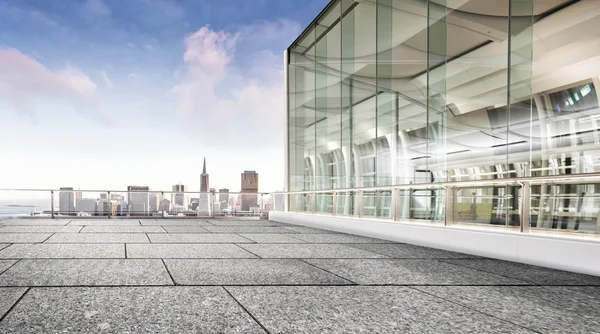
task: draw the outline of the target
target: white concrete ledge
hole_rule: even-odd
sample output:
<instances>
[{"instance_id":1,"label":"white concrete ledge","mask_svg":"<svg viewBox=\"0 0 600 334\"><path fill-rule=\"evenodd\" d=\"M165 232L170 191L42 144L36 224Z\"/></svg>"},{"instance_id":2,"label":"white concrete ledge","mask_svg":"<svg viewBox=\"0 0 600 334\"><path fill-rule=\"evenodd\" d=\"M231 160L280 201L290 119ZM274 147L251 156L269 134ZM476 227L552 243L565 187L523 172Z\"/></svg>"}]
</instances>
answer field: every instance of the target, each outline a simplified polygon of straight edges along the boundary
<instances>
[{"instance_id":1,"label":"white concrete ledge","mask_svg":"<svg viewBox=\"0 0 600 334\"><path fill-rule=\"evenodd\" d=\"M445 226L433 223L409 222L395 222L372 219L360 219L352 217L329 216L284 212L269 212L269 218L275 221L300 225L412 244L510 261L587 274L600 276L600 238L581 236L569 234L562 235L545 233L521 233L517 231L491 227L465 226Z\"/></svg>"}]
</instances>

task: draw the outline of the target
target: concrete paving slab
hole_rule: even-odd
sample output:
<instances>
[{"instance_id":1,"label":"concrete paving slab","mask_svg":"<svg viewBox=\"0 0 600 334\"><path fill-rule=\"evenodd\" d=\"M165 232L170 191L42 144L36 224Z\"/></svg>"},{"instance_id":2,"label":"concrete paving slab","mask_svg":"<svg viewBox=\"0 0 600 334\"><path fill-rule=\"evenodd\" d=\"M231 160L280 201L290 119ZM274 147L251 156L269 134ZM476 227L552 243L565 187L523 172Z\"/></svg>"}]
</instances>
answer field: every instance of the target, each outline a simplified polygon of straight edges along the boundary
<instances>
[{"instance_id":1,"label":"concrete paving slab","mask_svg":"<svg viewBox=\"0 0 600 334\"><path fill-rule=\"evenodd\" d=\"M83 228L80 226L5 226L0 232L3 233L77 233Z\"/></svg>"},{"instance_id":2,"label":"concrete paving slab","mask_svg":"<svg viewBox=\"0 0 600 334\"><path fill-rule=\"evenodd\" d=\"M148 235L152 243L254 243L252 241L236 234L224 234L210 233L198 234L186 233L188 234L180 233L170 233L168 234L150 234Z\"/></svg>"},{"instance_id":3,"label":"concrete paving slab","mask_svg":"<svg viewBox=\"0 0 600 334\"><path fill-rule=\"evenodd\" d=\"M36 259L34 260L22 260L0 276L0 286L74 286L113 285L117 286L128 285L172 285L173 283L161 260L155 259L47 259Z\"/></svg>"},{"instance_id":4,"label":"concrete paving slab","mask_svg":"<svg viewBox=\"0 0 600 334\"><path fill-rule=\"evenodd\" d=\"M239 234L242 236L255 242L260 243L307 243L306 241L298 239L293 236L296 234L276 234L250 233L248 234Z\"/></svg>"},{"instance_id":5,"label":"concrete paving slab","mask_svg":"<svg viewBox=\"0 0 600 334\"><path fill-rule=\"evenodd\" d=\"M220 259L216 260L206 259L190 259L164 260L176 284L191 285L283 285L292 284L329 285L350 284L352 283L301 261L293 259Z\"/></svg>"},{"instance_id":6,"label":"concrete paving slab","mask_svg":"<svg viewBox=\"0 0 600 334\"><path fill-rule=\"evenodd\" d=\"M329 244L338 243L374 243L378 244L385 243L391 243L393 242L384 240L365 237L347 234L297 234L293 237L312 243L331 243Z\"/></svg>"},{"instance_id":7,"label":"concrete paving slab","mask_svg":"<svg viewBox=\"0 0 600 334\"><path fill-rule=\"evenodd\" d=\"M172 219L168 218L168 219L144 220L140 220L141 225L146 226L212 226L210 223L204 220L196 219Z\"/></svg>"},{"instance_id":8,"label":"concrete paving slab","mask_svg":"<svg viewBox=\"0 0 600 334\"><path fill-rule=\"evenodd\" d=\"M0 250L2 250L2 249L7 247L11 244L0 244Z\"/></svg>"},{"instance_id":9,"label":"concrete paving slab","mask_svg":"<svg viewBox=\"0 0 600 334\"><path fill-rule=\"evenodd\" d=\"M206 226L205 228L209 231L217 233L290 233L281 227L271 226Z\"/></svg>"},{"instance_id":10,"label":"concrete paving slab","mask_svg":"<svg viewBox=\"0 0 600 334\"><path fill-rule=\"evenodd\" d=\"M89 243L98 244L121 243L148 243L150 242L146 234L140 233L56 233L43 243L64 243L62 244L71 243L82 244Z\"/></svg>"},{"instance_id":11,"label":"concrete paving slab","mask_svg":"<svg viewBox=\"0 0 600 334\"><path fill-rule=\"evenodd\" d=\"M47 244L15 244L0 251L0 258L85 258L125 258L124 245L120 244Z\"/></svg>"},{"instance_id":12,"label":"concrete paving slab","mask_svg":"<svg viewBox=\"0 0 600 334\"><path fill-rule=\"evenodd\" d=\"M70 221L70 219L14 219L10 220L0 220L0 225L9 226L63 226L67 225Z\"/></svg>"},{"instance_id":13,"label":"concrete paving slab","mask_svg":"<svg viewBox=\"0 0 600 334\"><path fill-rule=\"evenodd\" d=\"M577 304L575 308L564 307L567 303L573 305L568 287L455 287L418 287L417 289L454 302L459 304L528 328L541 333L591 333L598 332L600 328L600 307L600 288L588 288L587 295L589 301Z\"/></svg>"},{"instance_id":14,"label":"concrete paving slab","mask_svg":"<svg viewBox=\"0 0 600 334\"><path fill-rule=\"evenodd\" d=\"M229 244L149 244L145 245L141 244L127 244L127 252L128 258L216 258L256 258L256 256L235 245Z\"/></svg>"},{"instance_id":15,"label":"concrete paving slab","mask_svg":"<svg viewBox=\"0 0 600 334\"><path fill-rule=\"evenodd\" d=\"M383 258L384 256L350 247L346 245L334 244L240 244L239 246L263 258Z\"/></svg>"},{"instance_id":16,"label":"concrete paving slab","mask_svg":"<svg viewBox=\"0 0 600 334\"><path fill-rule=\"evenodd\" d=\"M226 287L229 292L271 333L429 333L534 333L509 323L457 305L407 287L381 287L349 286L327 287L310 286L270 287Z\"/></svg>"},{"instance_id":17,"label":"concrete paving slab","mask_svg":"<svg viewBox=\"0 0 600 334\"><path fill-rule=\"evenodd\" d=\"M81 220L72 220L67 226L141 226L138 220L132 219L122 219L90 220L85 219Z\"/></svg>"},{"instance_id":18,"label":"concrete paving slab","mask_svg":"<svg viewBox=\"0 0 600 334\"><path fill-rule=\"evenodd\" d=\"M443 260L445 262L454 264L487 272L497 274L522 280L541 285L600 285L600 277L574 273L546 268L505 261L481 258L479 259Z\"/></svg>"},{"instance_id":19,"label":"concrete paving slab","mask_svg":"<svg viewBox=\"0 0 600 334\"><path fill-rule=\"evenodd\" d=\"M33 243L42 242L49 238L53 233L0 233L0 243Z\"/></svg>"},{"instance_id":20,"label":"concrete paving slab","mask_svg":"<svg viewBox=\"0 0 600 334\"><path fill-rule=\"evenodd\" d=\"M335 234L340 233L338 232L321 229L311 228L312 227L297 226L285 224L285 225L280 226L283 228L290 231L286 233L302 233L307 234L311 233L322 234L328 233Z\"/></svg>"},{"instance_id":21,"label":"concrete paving slab","mask_svg":"<svg viewBox=\"0 0 600 334\"><path fill-rule=\"evenodd\" d=\"M85 226L80 233L166 233L166 231L160 226Z\"/></svg>"},{"instance_id":22,"label":"concrete paving slab","mask_svg":"<svg viewBox=\"0 0 600 334\"><path fill-rule=\"evenodd\" d=\"M447 258L451 259L458 258L482 258L476 256L460 253L453 252L431 248L407 244L360 244L351 246L353 247L384 255L393 258L404 258L408 259L412 258L437 259L435 258L443 259Z\"/></svg>"},{"instance_id":23,"label":"concrete paving slab","mask_svg":"<svg viewBox=\"0 0 600 334\"><path fill-rule=\"evenodd\" d=\"M311 264L359 284L376 285L500 285L512 285L527 284L522 281L437 261L438 260L411 259L311 259L305 261Z\"/></svg>"},{"instance_id":24,"label":"concrete paving slab","mask_svg":"<svg viewBox=\"0 0 600 334\"><path fill-rule=\"evenodd\" d=\"M0 319L4 317L5 315L21 297L27 290L27 288L0 288Z\"/></svg>"},{"instance_id":25,"label":"concrete paving slab","mask_svg":"<svg viewBox=\"0 0 600 334\"><path fill-rule=\"evenodd\" d=\"M45 332L50 333L67 332L90 333L100 332L111 333L264 333L260 326L220 287L104 287L102 288L33 288L29 292L0 324L0 333L22 333Z\"/></svg>"},{"instance_id":26,"label":"concrete paving slab","mask_svg":"<svg viewBox=\"0 0 600 334\"><path fill-rule=\"evenodd\" d=\"M0 260L0 274L7 270L9 268L17 262L17 260Z\"/></svg>"},{"instance_id":27,"label":"concrete paving slab","mask_svg":"<svg viewBox=\"0 0 600 334\"><path fill-rule=\"evenodd\" d=\"M198 225L162 225L163 229L169 233L211 233L211 232L204 228Z\"/></svg>"},{"instance_id":28,"label":"concrete paving slab","mask_svg":"<svg viewBox=\"0 0 600 334\"><path fill-rule=\"evenodd\" d=\"M205 220L213 225L218 226L281 226L285 224L272 221L264 220L224 220L218 219L210 220Z\"/></svg>"}]
</instances>

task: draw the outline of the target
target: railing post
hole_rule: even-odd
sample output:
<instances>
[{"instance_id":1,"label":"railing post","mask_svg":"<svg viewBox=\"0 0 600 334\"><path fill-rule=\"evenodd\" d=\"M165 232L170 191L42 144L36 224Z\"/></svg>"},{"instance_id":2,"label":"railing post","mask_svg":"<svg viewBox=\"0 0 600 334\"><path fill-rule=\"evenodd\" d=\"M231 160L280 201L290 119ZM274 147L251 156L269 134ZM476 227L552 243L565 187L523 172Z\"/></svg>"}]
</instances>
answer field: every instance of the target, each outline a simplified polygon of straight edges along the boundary
<instances>
[{"instance_id":1,"label":"railing post","mask_svg":"<svg viewBox=\"0 0 600 334\"><path fill-rule=\"evenodd\" d=\"M393 189L392 192L392 206L393 220L396 222L400 221L400 199L399 195L400 191L399 189Z\"/></svg>"},{"instance_id":2,"label":"railing post","mask_svg":"<svg viewBox=\"0 0 600 334\"><path fill-rule=\"evenodd\" d=\"M51 219L54 219L55 218L54 207L54 192L55 191L51 190Z\"/></svg>"},{"instance_id":3,"label":"railing post","mask_svg":"<svg viewBox=\"0 0 600 334\"><path fill-rule=\"evenodd\" d=\"M332 216L336 216L337 214L337 193L335 190L332 195Z\"/></svg>"},{"instance_id":4,"label":"railing post","mask_svg":"<svg viewBox=\"0 0 600 334\"><path fill-rule=\"evenodd\" d=\"M454 187L446 187L445 190L445 208L444 206L445 214L444 224L445 226L449 226L451 225L453 221L454 211L454 201L456 190Z\"/></svg>"},{"instance_id":5,"label":"railing post","mask_svg":"<svg viewBox=\"0 0 600 334\"><path fill-rule=\"evenodd\" d=\"M107 215L109 220L111 217L111 213L112 207L110 197L110 191L107 191Z\"/></svg>"},{"instance_id":6,"label":"railing post","mask_svg":"<svg viewBox=\"0 0 600 334\"><path fill-rule=\"evenodd\" d=\"M263 195L265 195L261 193L260 196L260 215L261 219L262 219L264 212L264 199Z\"/></svg>"},{"instance_id":7,"label":"railing post","mask_svg":"<svg viewBox=\"0 0 600 334\"><path fill-rule=\"evenodd\" d=\"M359 203L358 212L358 216L359 218L363 218L364 212L364 194L362 190L361 190L359 191L358 192L358 205Z\"/></svg>"},{"instance_id":8,"label":"railing post","mask_svg":"<svg viewBox=\"0 0 600 334\"><path fill-rule=\"evenodd\" d=\"M314 192L312 192L311 195L311 210L312 214L315 214L316 212L317 198L316 200L317 194Z\"/></svg>"},{"instance_id":9,"label":"railing post","mask_svg":"<svg viewBox=\"0 0 600 334\"><path fill-rule=\"evenodd\" d=\"M529 182L523 182L521 189L521 197L520 220L520 231L523 233L528 233L530 230L530 190L531 190Z\"/></svg>"},{"instance_id":10,"label":"railing post","mask_svg":"<svg viewBox=\"0 0 600 334\"><path fill-rule=\"evenodd\" d=\"M161 211L161 215L164 220L165 217L165 213L164 215L165 210L164 203L164 193L165 192L161 191L161 201L159 205L159 208L163 209Z\"/></svg>"}]
</instances>

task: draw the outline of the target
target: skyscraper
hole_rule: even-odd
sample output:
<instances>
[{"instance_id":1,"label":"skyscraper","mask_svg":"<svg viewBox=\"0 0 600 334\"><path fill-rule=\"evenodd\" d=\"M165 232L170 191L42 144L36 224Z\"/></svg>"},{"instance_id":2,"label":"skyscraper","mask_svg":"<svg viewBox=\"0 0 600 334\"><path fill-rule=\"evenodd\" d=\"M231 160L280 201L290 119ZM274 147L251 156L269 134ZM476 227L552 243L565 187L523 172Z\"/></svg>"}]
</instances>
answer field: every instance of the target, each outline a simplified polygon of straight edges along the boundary
<instances>
[{"instance_id":1,"label":"skyscraper","mask_svg":"<svg viewBox=\"0 0 600 334\"><path fill-rule=\"evenodd\" d=\"M187 202L187 197L185 194L186 191L188 191L188 187L180 183L172 186L172 192L173 190L171 201L172 205L180 206L185 208L186 210Z\"/></svg>"},{"instance_id":2,"label":"skyscraper","mask_svg":"<svg viewBox=\"0 0 600 334\"><path fill-rule=\"evenodd\" d=\"M254 171L244 171L241 175L241 186L242 200L241 211L249 211L251 206L257 205L258 201L258 174Z\"/></svg>"},{"instance_id":3,"label":"skyscraper","mask_svg":"<svg viewBox=\"0 0 600 334\"><path fill-rule=\"evenodd\" d=\"M219 200L222 209L227 208L229 205L229 189L225 188L221 189L219 189Z\"/></svg>"},{"instance_id":4,"label":"skyscraper","mask_svg":"<svg viewBox=\"0 0 600 334\"><path fill-rule=\"evenodd\" d=\"M200 179L200 190L198 208L198 216L206 216L210 215L210 203L209 196L207 193L209 189L209 176L206 169L206 158L204 158L203 166L203 170Z\"/></svg>"},{"instance_id":5,"label":"skyscraper","mask_svg":"<svg viewBox=\"0 0 600 334\"><path fill-rule=\"evenodd\" d=\"M72 187L61 187L59 197L59 206L60 214L67 215L73 215L75 212L75 198Z\"/></svg>"},{"instance_id":6,"label":"skyscraper","mask_svg":"<svg viewBox=\"0 0 600 334\"><path fill-rule=\"evenodd\" d=\"M148 215L149 205L149 193L148 195L149 187L147 186L128 186L128 199L129 215Z\"/></svg>"}]
</instances>

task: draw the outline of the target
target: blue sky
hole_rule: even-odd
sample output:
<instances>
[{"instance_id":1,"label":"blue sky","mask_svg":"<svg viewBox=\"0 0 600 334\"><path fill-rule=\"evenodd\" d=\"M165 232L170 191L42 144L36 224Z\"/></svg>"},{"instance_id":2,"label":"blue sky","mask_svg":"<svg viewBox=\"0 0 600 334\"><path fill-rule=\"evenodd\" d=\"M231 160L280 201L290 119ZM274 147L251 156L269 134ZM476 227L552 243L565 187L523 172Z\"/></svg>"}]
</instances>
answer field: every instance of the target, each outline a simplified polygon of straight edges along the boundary
<instances>
[{"instance_id":1,"label":"blue sky","mask_svg":"<svg viewBox=\"0 0 600 334\"><path fill-rule=\"evenodd\" d=\"M260 191L272 191L283 187L284 155L284 119L283 52L302 30L327 4L328 0L38 0L0 0L0 151L2 155L0 188L52 188L67 186L84 189L123 189L128 185L147 185L156 190L166 190L180 181L197 190L204 155L211 178L211 187L239 189L241 171L254 169L260 174Z\"/></svg>"}]
</instances>

